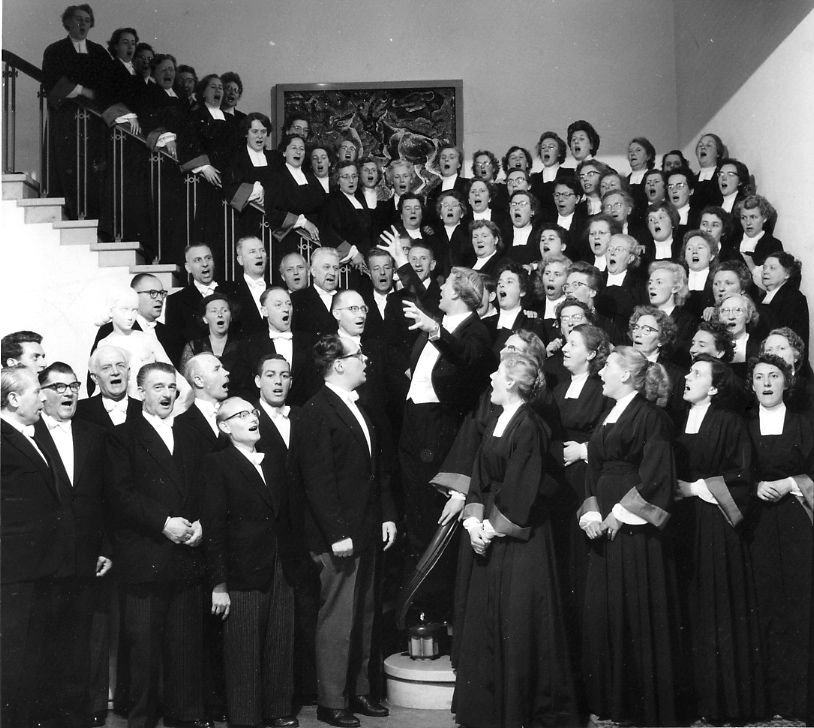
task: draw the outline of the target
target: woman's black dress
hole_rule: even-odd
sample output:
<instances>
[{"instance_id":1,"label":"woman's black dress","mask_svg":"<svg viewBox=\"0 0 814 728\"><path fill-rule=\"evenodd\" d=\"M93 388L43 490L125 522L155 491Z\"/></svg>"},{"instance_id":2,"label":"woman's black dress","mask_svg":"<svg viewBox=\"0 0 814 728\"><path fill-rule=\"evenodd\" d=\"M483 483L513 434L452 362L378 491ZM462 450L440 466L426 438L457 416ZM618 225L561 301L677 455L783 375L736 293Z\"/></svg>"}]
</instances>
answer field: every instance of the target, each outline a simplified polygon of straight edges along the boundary
<instances>
[{"instance_id":1,"label":"woman's black dress","mask_svg":"<svg viewBox=\"0 0 814 728\"><path fill-rule=\"evenodd\" d=\"M745 423L739 414L712 406L708 409L697 434L684 433L688 414L681 417L681 431L675 443L675 455L679 479L692 482L703 478L718 503L714 504L697 497L683 499L676 504L677 516L668 525L675 548L680 595L685 605L692 657L690 664L695 693L695 718L702 717L714 723L742 724L762 717L765 709L763 664L761 657L760 634L751 558L743 527L751 490L751 447Z\"/></svg>"},{"instance_id":2,"label":"woman's black dress","mask_svg":"<svg viewBox=\"0 0 814 728\"><path fill-rule=\"evenodd\" d=\"M501 437L494 437L494 425L487 431L476 460L465 514L488 518L497 531L507 535L494 538L484 556L475 555L466 536L461 541L458 588L466 591L455 595L460 608L455 626L460 635L454 708L458 722L474 728L518 728L522 726L571 724L574 720L574 696L552 538L545 495L558 487L546 474L545 461L549 443L548 427L525 405L512 418Z\"/></svg>"},{"instance_id":3,"label":"woman's black dress","mask_svg":"<svg viewBox=\"0 0 814 728\"><path fill-rule=\"evenodd\" d=\"M763 640L769 713L799 719L805 719L810 676L808 672L812 573L812 506L814 502L814 431L809 421L787 409L782 435L761 435L758 412L750 419L748 427L753 449L754 482L794 477L805 497L801 498L789 493L775 503L754 497L751 505L752 559Z\"/></svg>"}]
</instances>

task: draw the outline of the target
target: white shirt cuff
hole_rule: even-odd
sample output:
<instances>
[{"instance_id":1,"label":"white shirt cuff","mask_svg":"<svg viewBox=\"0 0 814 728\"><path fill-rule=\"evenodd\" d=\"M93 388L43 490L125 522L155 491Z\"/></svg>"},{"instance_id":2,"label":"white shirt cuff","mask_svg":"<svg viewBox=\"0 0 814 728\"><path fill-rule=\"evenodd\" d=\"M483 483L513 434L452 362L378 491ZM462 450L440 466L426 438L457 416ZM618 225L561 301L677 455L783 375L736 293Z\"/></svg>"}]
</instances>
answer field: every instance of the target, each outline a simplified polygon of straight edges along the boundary
<instances>
[{"instance_id":1,"label":"white shirt cuff","mask_svg":"<svg viewBox=\"0 0 814 728\"><path fill-rule=\"evenodd\" d=\"M694 495L711 504L718 504L717 500L710 491L704 479L700 479L690 484L690 492Z\"/></svg>"},{"instance_id":2,"label":"white shirt cuff","mask_svg":"<svg viewBox=\"0 0 814 728\"><path fill-rule=\"evenodd\" d=\"M348 253L340 262L340 264L344 263L352 259L356 255L358 254L358 250L355 245L352 245Z\"/></svg>"},{"instance_id":3,"label":"white shirt cuff","mask_svg":"<svg viewBox=\"0 0 814 728\"><path fill-rule=\"evenodd\" d=\"M602 519L600 513L595 511L590 511L583 514L579 520L579 524L580 528L584 529L588 524L594 522L601 523Z\"/></svg>"},{"instance_id":4,"label":"white shirt cuff","mask_svg":"<svg viewBox=\"0 0 814 728\"><path fill-rule=\"evenodd\" d=\"M481 528L482 524L480 520L473 516L466 518L463 522L463 526L467 531L478 530Z\"/></svg>"},{"instance_id":5,"label":"white shirt cuff","mask_svg":"<svg viewBox=\"0 0 814 728\"><path fill-rule=\"evenodd\" d=\"M83 85L78 84L67 94L66 98L73 98L77 97L81 95L83 90Z\"/></svg>"},{"instance_id":6,"label":"white shirt cuff","mask_svg":"<svg viewBox=\"0 0 814 728\"><path fill-rule=\"evenodd\" d=\"M137 115L134 113L128 113L116 118L114 123L120 124L128 122L137 119Z\"/></svg>"},{"instance_id":7,"label":"white shirt cuff","mask_svg":"<svg viewBox=\"0 0 814 728\"><path fill-rule=\"evenodd\" d=\"M648 522L646 520L632 513L617 503L612 509L612 513L619 522L629 525L644 525Z\"/></svg>"},{"instance_id":8,"label":"white shirt cuff","mask_svg":"<svg viewBox=\"0 0 814 728\"><path fill-rule=\"evenodd\" d=\"M450 499L461 500L466 500L466 496L458 491L450 490L448 493Z\"/></svg>"},{"instance_id":9,"label":"white shirt cuff","mask_svg":"<svg viewBox=\"0 0 814 728\"><path fill-rule=\"evenodd\" d=\"M784 480L790 484L791 488L790 493L795 496L799 498L803 498L804 496L798 485L796 481L793 477L789 477Z\"/></svg>"},{"instance_id":10,"label":"white shirt cuff","mask_svg":"<svg viewBox=\"0 0 814 728\"><path fill-rule=\"evenodd\" d=\"M166 132L160 135L156 143L156 147L163 147L167 145L167 144L176 140L176 135L171 132Z\"/></svg>"},{"instance_id":11,"label":"white shirt cuff","mask_svg":"<svg viewBox=\"0 0 814 728\"><path fill-rule=\"evenodd\" d=\"M304 227L305 223L307 220L305 216L301 214L300 214L297 219L297 220L294 225L295 228L300 228Z\"/></svg>"},{"instance_id":12,"label":"white shirt cuff","mask_svg":"<svg viewBox=\"0 0 814 728\"><path fill-rule=\"evenodd\" d=\"M248 198L248 202L259 200L263 196L264 192L263 186L259 181L254 182L252 191Z\"/></svg>"}]
</instances>

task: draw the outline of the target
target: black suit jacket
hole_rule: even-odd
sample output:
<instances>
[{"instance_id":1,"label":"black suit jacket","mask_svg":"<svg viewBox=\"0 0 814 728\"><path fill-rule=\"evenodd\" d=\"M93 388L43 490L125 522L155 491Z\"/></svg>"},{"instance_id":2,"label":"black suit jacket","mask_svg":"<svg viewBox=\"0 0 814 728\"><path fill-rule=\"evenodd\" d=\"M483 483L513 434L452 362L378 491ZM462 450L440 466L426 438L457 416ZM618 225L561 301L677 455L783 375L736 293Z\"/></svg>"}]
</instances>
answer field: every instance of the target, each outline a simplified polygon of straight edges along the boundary
<instances>
[{"instance_id":1,"label":"black suit jacket","mask_svg":"<svg viewBox=\"0 0 814 728\"><path fill-rule=\"evenodd\" d=\"M286 404L302 406L322 387L322 381L313 362L311 349L315 338L309 334L295 332L292 341L292 364L291 368L292 384ZM257 364L265 354L277 353L274 343L269 337L267 329L241 341L238 353L238 364L231 378L237 390L245 397L255 401L260 394L254 382Z\"/></svg>"},{"instance_id":2,"label":"black suit jacket","mask_svg":"<svg viewBox=\"0 0 814 728\"><path fill-rule=\"evenodd\" d=\"M809 309L806 297L795 285L787 282L779 289L770 303L764 304L759 308L768 308L774 315L775 320L780 321L782 326L787 326L800 335L806 346L806 351L802 355L805 361L809 347L810 327ZM765 293L761 298L765 298Z\"/></svg>"},{"instance_id":3,"label":"black suit jacket","mask_svg":"<svg viewBox=\"0 0 814 728\"><path fill-rule=\"evenodd\" d=\"M388 294L385 306L385 315L383 317L377 305L372 287L366 287L360 292L365 303L369 308L362 337L363 342L373 340L386 341L389 326L392 323L388 317L390 302L396 297L397 293L394 289Z\"/></svg>"},{"instance_id":4,"label":"black suit jacket","mask_svg":"<svg viewBox=\"0 0 814 728\"><path fill-rule=\"evenodd\" d=\"M192 404L186 411L176 417L174 421L184 423L194 435L194 440L197 451L197 458L201 459L210 453L224 449L229 443L228 437L222 432L215 433L198 407Z\"/></svg>"},{"instance_id":5,"label":"black suit jacket","mask_svg":"<svg viewBox=\"0 0 814 728\"><path fill-rule=\"evenodd\" d=\"M263 479L253 465L232 443L223 450L209 455L204 461L203 474L202 518L208 581L211 587L226 582L228 589L260 589L272 581L276 559L279 551L278 542L286 532L284 515L287 511L287 480L285 467L267 455L261 464Z\"/></svg>"},{"instance_id":6,"label":"black suit jacket","mask_svg":"<svg viewBox=\"0 0 814 728\"><path fill-rule=\"evenodd\" d=\"M293 311L292 328L293 332L302 332L318 336L336 333L338 329L338 324L332 313L328 310L313 285L291 293L291 299Z\"/></svg>"},{"instance_id":7,"label":"black suit jacket","mask_svg":"<svg viewBox=\"0 0 814 728\"><path fill-rule=\"evenodd\" d=\"M2 549L0 553L0 575L4 584L29 581L54 576L64 571L72 549L72 516L67 499L60 494L54 461L45 462L27 438L5 421L0 421L0 435L2 439L0 491L0 534L2 538Z\"/></svg>"},{"instance_id":8,"label":"black suit jacket","mask_svg":"<svg viewBox=\"0 0 814 728\"><path fill-rule=\"evenodd\" d=\"M61 482L61 492L67 494L73 517L75 537L75 547L74 558L76 575L82 577L95 577L97 560L100 555L111 559L112 553L105 519L104 502L103 453L106 431L102 427L74 418L72 425L74 464L71 481L48 428L41 418L35 425L35 438L38 444L47 451Z\"/></svg>"},{"instance_id":9,"label":"black suit jacket","mask_svg":"<svg viewBox=\"0 0 814 728\"><path fill-rule=\"evenodd\" d=\"M305 538L308 548L315 553L331 552L331 545L348 538L353 540L355 553L380 541L382 522L396 520L395 508L390 495L388 478L380 476L378 440L372 421L365 416L372 446L369 450L363 430L349 408L336 393L325 386L303 407L303 440L308 446L307 456L301 459L300 466L306 497Z\"/></svg>"},{"instance_id":10,"label":"black suit jacket","mask_svg":"<svg viewBox=\"0 0 814 728\"><path fill-rule=\"evenodd\" d=\"M411 372L415 371L416 364L425 346L434 346L440 354L433 368L431 377L433 388L441 406L457 417L462 417L476 406L481 393L488 386L490 373L496 368L497 362L491 348L491 340L487 328L479 319L476 313L472 313L452 334L441 327L439 340L430 343L427 333L422 332L415 344L411 359Z\"/></svg>"},{"instance_id":11,"label":"black suit jacket","mask_svg":"<svg viewBox=\"0 0 814 728\"><path fill-rule=\"evenodd\" d=\"M238 321L233 325L233 329L243 337L248 337L267 329L268 324L265 317L261 316L246 282L243 273L238 271L236 278L228 287L228 294L239 308Z\"/></svg>"},{"instance_id":12,"label":"black suit jacket","mask_svg":"<svg viewBox=\"0 0 814 728\"><path fill-rule=\"evenodd\" d=\"M320 228L327 243L340 250L340 254L344 257L353 245L365 257L374 243L373 215L362 193L357 193L355 199L362 205L362 209L356 209L346 195L339 190L335 190L328 198L323 224Z\"/></svg>"},{"instance_id":13,"label":"black suit jacket","mask_svg":"<svg viewBox=\"0 0 814 728\"><path fill-rule=\"evenodd\" d=\"M103 405L101 396L94 396L78 401L74 419L89 422L109 430L115 427L113 422ZM142 405L141 401L128 396L128 403L126 415L127 421L130 421L139 415L142 409Z\"/></svg>"},{"instance_id":14,"label":"black suit jacket","mask_svg":"<svg viewBox=\"0 0 814 728\"><path fill-rule=\"evenodd\" d=\"M172 455L153 427L141 416L113 429L108 435L105 447L105 476L107 481L109 506L115 520L114 543L114 560L119 578L126 583L147 583L161 581L195 581L203 575L203 557L200 549L174 543L162 534L166 518L179 516L193 522L200 519L200 482L198 476L200 463L196 457L195 436L183 422L173 425L174 449Z\"/></svg>"},{"instance_id":15,"label":"black suit jacket","mask_svg":"<svg viewBox=\"0 0 814 728\"><path fill-rule=\"evenodd\" d=\"M186 343L194 339L200 338L203 330L200 325L200 307L203 297L194 284L191 283L168 296L165 302L165 324L175 341ZM215 292L226 294L231 298L234 293L234 287L220 284Z\"/></svg>"},{"instance_id":16,"label":"black suit jacket","mask_svg":"<svg viewBox=\"0 0 814 728\"><path fill-rule=\"evenodd\" d=\"M608 274L607 270L602 272L603 284L602 291L595 298L596 309L605 316L614 320L623 332L627 331L629 319L635 307L649 302L643 279L633 270L627 269L623 285L607 287Z\"/></svg>"}]
</instances>

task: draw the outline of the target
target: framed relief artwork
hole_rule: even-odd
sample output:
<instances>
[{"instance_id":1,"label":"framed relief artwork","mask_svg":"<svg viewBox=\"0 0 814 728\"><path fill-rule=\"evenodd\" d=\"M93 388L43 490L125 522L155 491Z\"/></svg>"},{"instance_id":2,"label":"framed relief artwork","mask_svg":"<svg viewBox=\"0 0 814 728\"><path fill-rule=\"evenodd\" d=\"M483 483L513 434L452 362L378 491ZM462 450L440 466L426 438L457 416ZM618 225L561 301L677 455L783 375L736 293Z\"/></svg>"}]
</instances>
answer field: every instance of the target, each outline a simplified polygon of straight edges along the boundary
<instances>
[{"instance_id":1,"label":"framed relief artwork","mask_svg":"<svg viewBox=\"0 0 814 728\"><path fill-rule=\"evenodd\" d=\"M272 103L276 117L275 123L276 139L280 140L285 130L285 120L297 113L304 114L310 122L310 142L318 142L336 150L345 139L353 141L360 156L373 156L384 168L394 159L405 159L413 163L423 183L418 188L437 179L437 173L431 171L439 145L443 143L460 144L463 139L463 85L461 80L441 80L437 81L419 81L363 83L278 84L272 90Z\"/></svg>"}]
</instances>

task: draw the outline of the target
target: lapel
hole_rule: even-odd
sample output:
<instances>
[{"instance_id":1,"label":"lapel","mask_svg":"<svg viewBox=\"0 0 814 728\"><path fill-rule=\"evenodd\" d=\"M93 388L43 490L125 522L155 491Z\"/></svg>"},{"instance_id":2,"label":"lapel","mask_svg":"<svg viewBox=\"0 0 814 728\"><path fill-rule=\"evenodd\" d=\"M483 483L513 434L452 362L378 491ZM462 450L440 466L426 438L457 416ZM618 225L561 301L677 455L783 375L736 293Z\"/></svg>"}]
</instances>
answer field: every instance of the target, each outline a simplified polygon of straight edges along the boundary
<instances>
[{"instance_id":1,"label":"lapel","mask_svg":"<svg viewBox=\"0 0 814 728\"><path fill-rule=\"evenodd\" d=\"M79 484L87 459L89 453L93 443L93 436L81 423L74 420L72 425L74 449L74 480L73 478L74 489Z\"/></svg>"},{"instance_id":2,"label":"lapel","mask_svg":"<svg viewBox=\"0 0 814 728\"><path fill-rule=\"evenodd\" d=\"M72 491L72 483L63 461L48 428L47 424L40 418L35 424L35 440L37 444L48 458L54 475L60 500L70 499Z\"/></svg>"},{"instance_id":3,"label":"lapel","mask_svg":"<svg viewBox=\"0 0 814 728\"><path fill-rule=\"evenodd\" d=\"M5 421L0 421L3 436L8 445L18 450L32 462L43 477L56 499L60 500L57 482L58 475L53 463L53 458L46 461L26 437ZM46 458L50 458L47 449L44 453Z\"/></svg>"},{"instance_id":4,"label":"lapel","mask_svg":"<svg viewBox=\"0 0 814 728\"><path fill-rule=\"evenodd\" d=\"M261 431L266 434L266 442L263 449L264 453L270 448L272 448L288 452L288 449L279 431L269 416L259 403L255 403L259 412L259 419Z\"/></svg>"},{"instance_id":5,"label":"lapel","mask_svg":"<svg viewBox=\"0 0 814 728\"><path fill-rule=\"evenodd\" d=\"M276 516L278 508L276 493L272 493L270 469L265 466L268 455L266 455L262 464L261 464L266 482L260 477L253 465L235 446L230 444L229 448L229 452L237 469L242 475L260 495L263 499L272 509Z\"/></svg>"},{"instance_id":6,"label":"lapel","mask_svg":"<svg viewBox=\"0 0 814 728\"><path fill-rule=\"evenodd\" d=\"M167 475L182 496L186 497L184 479L176 461L164 442L152 426L141 416L135 422L140 446L156 463ZM179 448L179 440L178 433L174 431L175 448Z\"/></svg>"},{"instance_id":7,"label":"lapel","mask_svg":"<svg viewBox=\"0 0 814 728\"><path fill-rule=\"evenodd\" d=\"M334 409L339 417L352 433L369 458L374 445L372 424L360 407L371 438L371 449L368 448L368 444L363 431L356 418L344 401L335 393L327 387L324 387L323 391L329 403Z\"/></svg>"},{"instance_id":8,"label":"lapel","mask_svg":"<svg viewBox=\"0 0 814 728\"><path fill-rule=\"evenodd\" d=\"M215 434L201 411L193 403L189 409L190 414L187 421L189 425L204 436L206 440L214 445L218 443L220 436Z\"/></svg>"}]
</instances>

